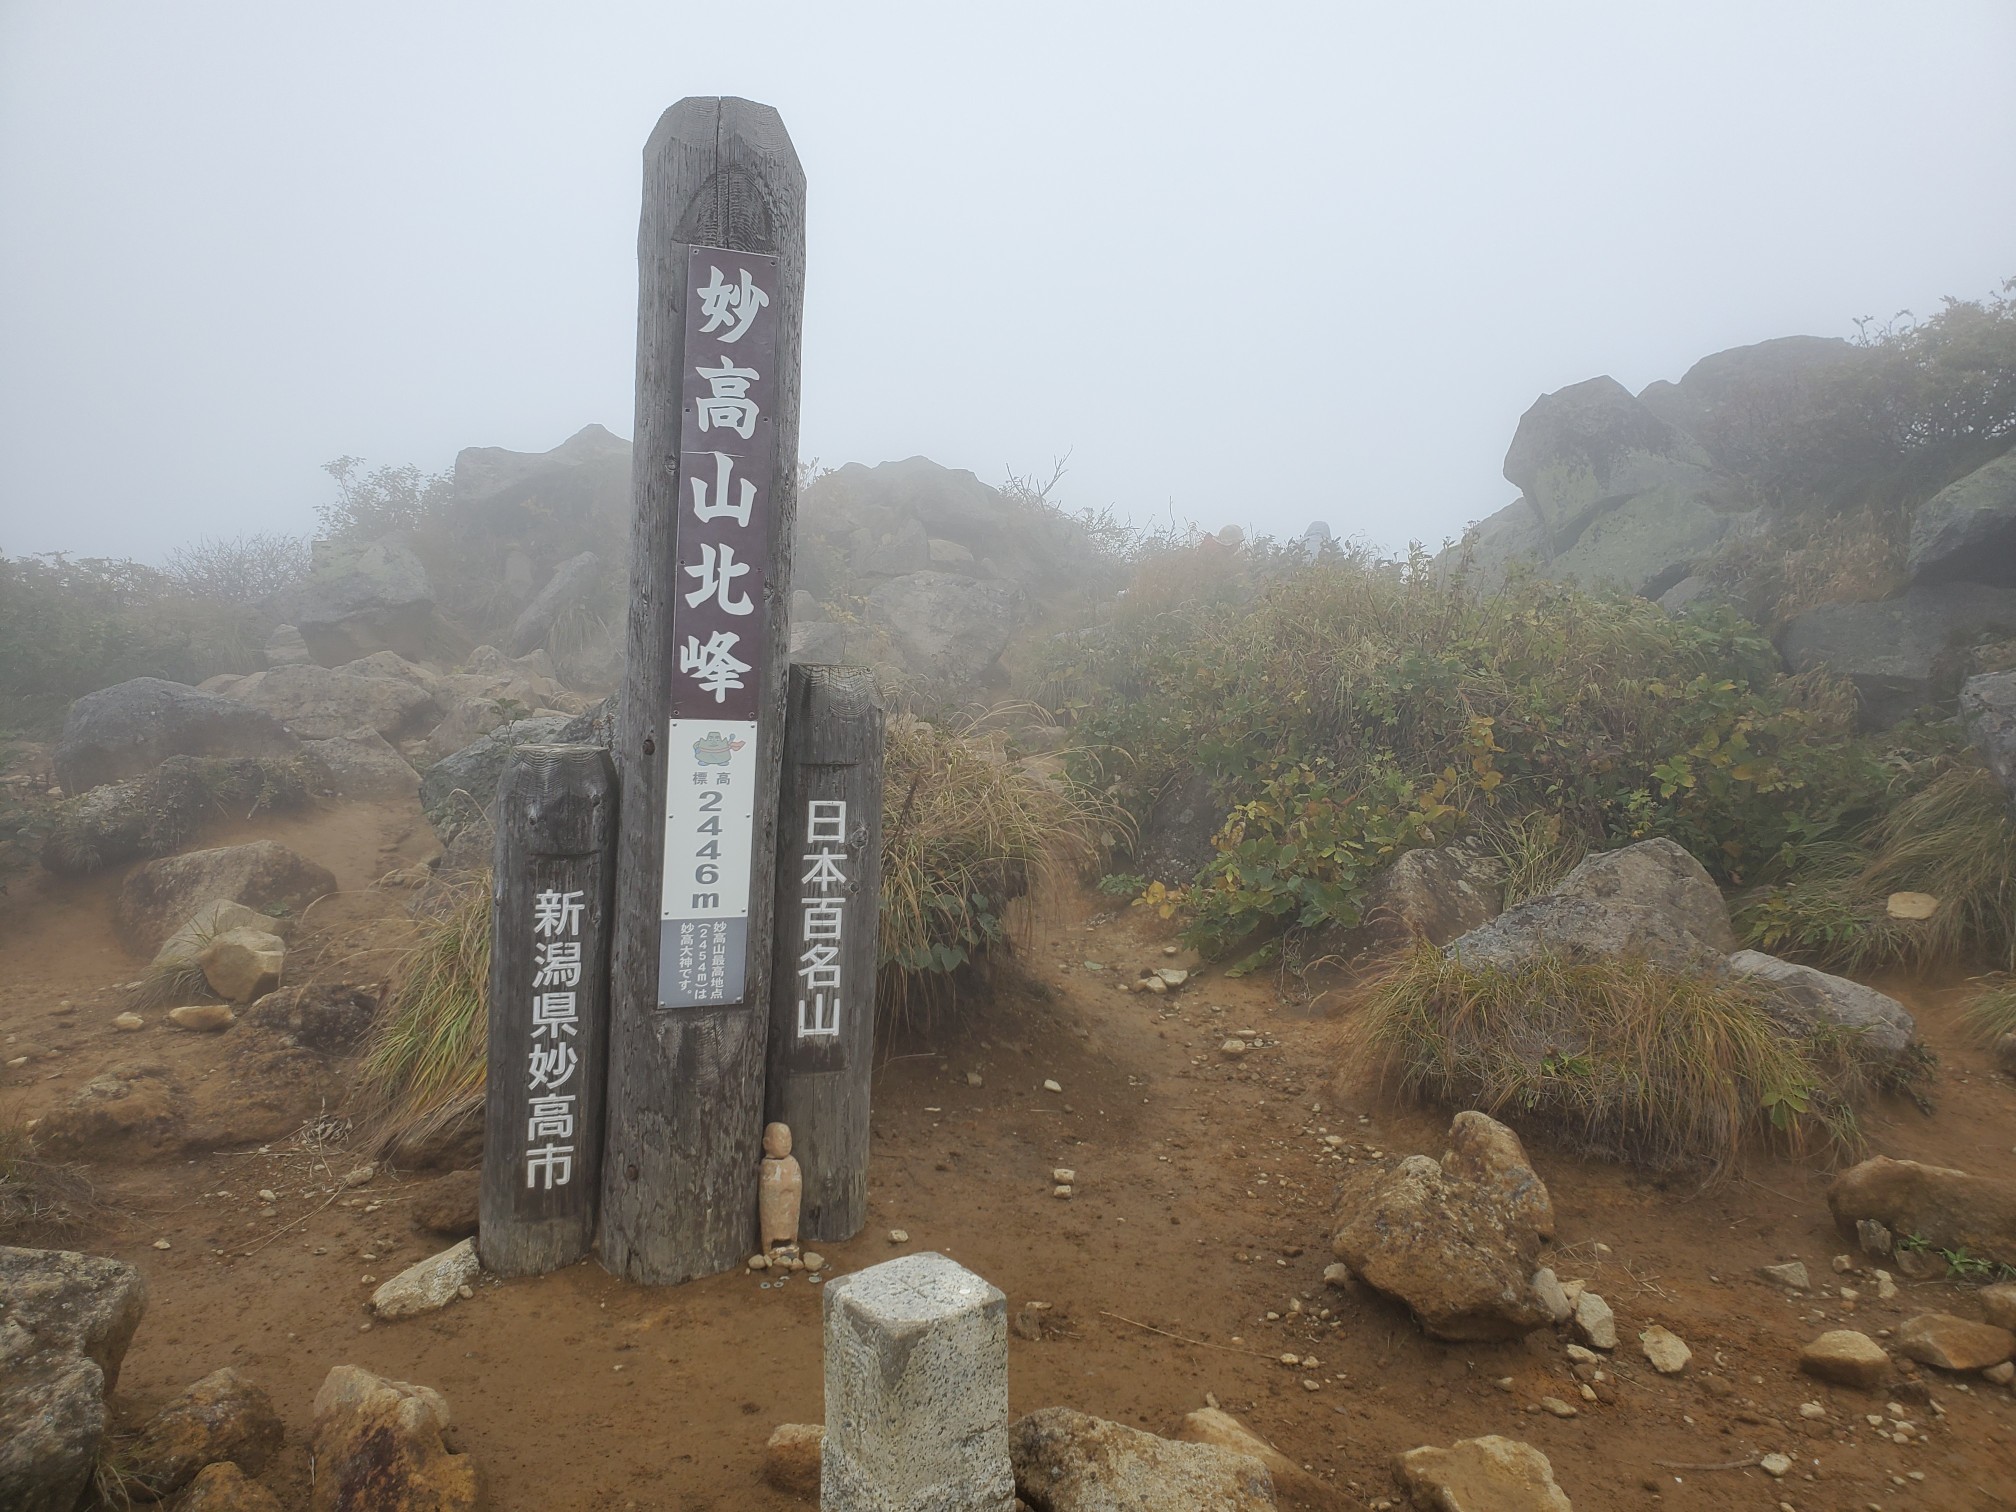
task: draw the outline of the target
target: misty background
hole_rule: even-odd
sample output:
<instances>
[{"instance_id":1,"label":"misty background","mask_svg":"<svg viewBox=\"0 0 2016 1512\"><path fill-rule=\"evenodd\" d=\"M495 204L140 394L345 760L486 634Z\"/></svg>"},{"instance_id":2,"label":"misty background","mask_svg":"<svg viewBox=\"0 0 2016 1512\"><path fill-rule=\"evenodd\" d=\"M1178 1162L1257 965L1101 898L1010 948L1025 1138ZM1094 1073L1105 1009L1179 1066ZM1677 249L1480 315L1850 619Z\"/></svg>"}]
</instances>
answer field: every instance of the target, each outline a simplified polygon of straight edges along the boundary
<instances>
[{"instance_id":1,"label":"misty background","mask_svg":"<svg viewBox=\"0 0 2016 1512\"><path fill-rule=\"evenodd\" d=\"M1635 390L1721 348L1796 332L1853 336L1853 320L1985 294L2015 271L2016 9L2003 0L1886 4L1440 6L719 4L131 4L10 0L0 23L0 549L158 558L197 535L311 531L334 456L445 469L464 445L544 451L591 421L630 434L639 150L661 110L685 94L739 93L779 108L808 172L809 230L802 455L833 465L925 454L993 482L1070 453L1066 506L1294 534L1315 517L1389 549L1442 540L1514 497L1498 470L1518 417L1538 394L1605 372Z\"/></svg>"}]
</instances>

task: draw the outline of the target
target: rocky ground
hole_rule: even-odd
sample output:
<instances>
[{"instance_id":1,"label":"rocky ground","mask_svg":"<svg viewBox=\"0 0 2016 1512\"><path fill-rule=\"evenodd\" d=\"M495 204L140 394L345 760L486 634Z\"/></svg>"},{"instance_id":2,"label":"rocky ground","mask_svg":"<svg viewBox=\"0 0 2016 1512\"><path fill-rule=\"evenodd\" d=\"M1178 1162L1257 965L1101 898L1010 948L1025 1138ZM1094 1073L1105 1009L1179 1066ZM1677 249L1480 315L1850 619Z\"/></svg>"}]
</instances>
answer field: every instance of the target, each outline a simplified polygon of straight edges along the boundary
<instances>
[{"instance_id":1,"label":"rocky ground","mask_svg":"<svg viewBox=\"0 0 2016 1512\"><path fill-rule=\"evenodd\" d=\"M964 1014L888 1047L877 1074L872 1223L854 1242L823 1247L834 1275L913 1249L947 1252L1009 1295L1013 1411L1066 1407L1164 1434L1197 1409L1220 1408L1269 1440L1313 1478L1284 1505L1399 1505L1396 1454L1496 1434L1543 1450L1575 1507L1990 1508L2016 1498L2016 1401L1982 1376L1913 1365L1896 1347L1902 1324L1927 1311L1979 1316L1974 1284L1877 1269L1833 1223L1823 1169L1765 1158L1709 1191L1574 1159L1537 1141L1525 1153L1551 1195L1553 1237L1541 1261L1614 1310L1615 1351L1588 1351L1571 1327L1541 1326L1521 1341L1438 1341L1403 1308L1329 1270L1338 1188L1449 1145L1447 1112L1384 1105L1356 1066L1338 1066L1335 1023L1348 995L1299 1005L1264 978L1229 982L1172 949L1161 920L1090 898L1059 899L1027 929L1027 978L970 1003ZM539 1280L473 1284L446 1308L391 1322L366 1307L381 1282L448 1245L467 1218L469 1184L452 1176L371 1169L344 1144L342 1057L275 1044L250 1016L215 1034L181 1028L152 1013L138 1031L115 1028L136 969L111 928L116 880L30 875L13 880L0 958L4 1096L21 1117L48 1118L105 1077L173 1086L151 1121L81 1151L113 1214L70 1244L133 1265L150 1297L108 1408L115 1445L200 1379L229 1367L265 1393L282 1429L258 1476L285 1507L309 1504L316 1401L336 1365L433 1388L452 1410L449 1445L468 1454L495 1507L785 1508L803 1502L763 1481L764 1446L777 1424L821 1420L819 1281L736 1273L661 1292L619 1285L590 1262ZM305 970L370 980L357 945L398 892L369 884L424 857L432 842L410 802L331 806L257 827L332 871L343 891L297 926L288 947ZM1944 1064L1933 1116L1887 1104L1868 1121L1875 1150L1994 1177L2016 1176L2011 1082L1957 1035L1954 992L1891 984ZM1893 1357L1874 1390L1827 1384L1799 1370L1801 1347L1841 1328L1868 1334ZM1192 973L1172 992L1118 991L1155 967ZM1659 1329L1683 1342L1689 1360L1668 1376L1647 1355L1671 1351ZM1761 1272L1796 1260L1807 1270L1803 1288ZM275 1096L272 1055L302 1072ZM1069 1198L1053 1195L1057 1167L1075 1173Z\"/></svg>"}]
</instances>

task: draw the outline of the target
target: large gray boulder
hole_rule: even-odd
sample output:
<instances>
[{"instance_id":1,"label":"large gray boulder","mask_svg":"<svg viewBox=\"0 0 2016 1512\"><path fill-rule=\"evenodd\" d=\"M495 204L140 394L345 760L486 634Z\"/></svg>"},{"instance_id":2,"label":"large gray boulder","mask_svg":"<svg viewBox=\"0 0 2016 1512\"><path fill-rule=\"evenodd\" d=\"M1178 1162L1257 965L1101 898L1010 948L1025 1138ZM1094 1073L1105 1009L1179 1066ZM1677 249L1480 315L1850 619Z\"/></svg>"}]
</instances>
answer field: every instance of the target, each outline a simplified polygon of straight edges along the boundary
<instances>
[{"instance_id":1,"label":"large gray boulder","mask_svg":"<svg viewBox=\"0 0 2016 1512\"><path fill-rule=\"evenodd\" d=\"M1736 942L1718 888L1689 853L1669 840L1658 839L1585 858L1554 893L1523 902L1450 943L1446 954L1470 968L1515 971L1546 956L1577 962L1634 958L1674 971L1717 971Z\"/></svg>"},{"instance_id":2,"label":"large gray boulder","mask_svg":"<svg viewBox=\"0 0 2016 1512\"><path fill-rule=\"evenodd\" d=\"M1212 1444L1174 1441L1064 1407L1047 1407L1010 1423L1008 1434L1017 1495L1037 1512L1148 1512L1152 1509L1181 1509L1185 1512L1273 1512L1278 1505L1270 1472L1258 1458Z\"/></svg>"},{"instance_id":3,"label":"large gray boulder","mask_svg":"<svg viewBox=\"0 0 2016 1512\"><path fill-rule=\"evenodd\" d=\"M1502 911L1506 877L1505 862L1476 845L1460 844L1442 848L1418 848L1406 852L1373 879L1364 913L1364 925L1368 932L1379 938L1421 938L1439 947L1489 922Z\"/></svg>"},{"instance_id":4,"label":"large gray boulder","mask_svg":"<svg viewBox=\"0 0 2016 1512\"><path fill-rule=\"evenodd\" d=\"M77 1354L34 1350L19 1332L0 1323L0 1506L11 1512L75 1512L90 1481L105 1440L104 1382L98 1365Z\"/></svg>"},{"instance_id":5,"label":"large gray boulder","mask_svg":"<svg viewBox=\"0 0 2016 1512\"><path fill-rule=\"evenodd\" d=\"M1677 504L1711 488L1710 458L1697 442L1653 414L1612 378L1603 375L1543 396L1523 415L1504 461L1504 474L1530 502L1556 551L1567 550L1598 515L1639 496L1651 494Z\"/></svg>"},{"instance_id":6,"label":"large gray boulder","mask_svg":"<svg viewBox=\"0 0 2016 1512\"><path fill-rule=\"evenodd\" d=\"M1548 1323L1552 1315L1531 1284L1542 1241L1554 1233L1554 1212L1549 1195L1512 1130L1472 1109L1458 1114L1450 1129L1450 1147L1439 1162L1423 1154L1357 1176L1339 1196L1332 1250L1365 1284L1408 1305L1429 1333L1450 1340L1513 1339Z\"/></svg>"},{"instance_id":7,"label":"large gray boulder","mask_svg":"<svg viewBox=\"0 0 2016 1512\"><path fill-rule=\"evenodd\" d=\"M71 705L53 760L57 780L72 797L106 783L147 775L171 756L229 756L284 757L298 754L300 742L266 711L163 679L144 676L84 696Z\"/></svg>"},{"instance_id":8,"label":"large gray boulder","mask_svg":"<svg viewBox=\"0 0 2016 1512\"><path fill-rule=\"evenodd\" d=\"M1914 518L1909 543L1908 568L1914 582L1926 585L1962 581L2016 586L2016 452L2009 453L1962 477L1921 506Z\"/></svg>"},{"instance_id":9,"label":"large gray boulder","mask_svg":"<svg viewBox=\"0 0 2016 1512\"><path fill-rule=\"evenodd\" d=\"M1822 666L1849 680L1857 688L1863 725L1874 730L1890 727L1936 697L1941 683L1957 669L1960 652L1971 642L2016 634L2016 588L1957 582L1935 586L1915 585L1899 597L1880 602L1822 604L1794 618L1779 635L1779 649L1794 673Z\"/></svg>"},{"instance_id":10,"label":"large gray boulder","mask_svg":"<svg viewBox=\"0 0 2016 1512\"><path fill-rule=\"evenodd\" d=\"M421 778L409 761L375 729L367 726L330 738L304 741L304 755L315 774L319 790L332 796L355 799L415 797Z\"/></svg>"},{"instance_id":11,"label":"large gray boulder","mask_svg":"<svg viewBox=\"0 0 2016 1512\"><path fill-rule=\"evenodd\" d=\"M1636 496L1594 519L1571 546L1556 555L1549 575L1591 590L1610 589L1656 598L1688 576L1733 534L1755 527L1755 514L1734 514L1710 505L1705 486L1698 488L1660 487Z\"/></svg>"},{"instance_id":12,"label":"large gray boulder","mask_svg":"<svg viewBox=\"0 0 2016 1512\"><path fill-rule=\"evenodd\" d=\"M307 580L280 595L271 606L298 629L313 659L324 667L334 667L387 649L411 661L424 655L434 623L434 591L424 567L410 550L394 541L360 542L317 541L313 549L313 564Z\"/></svg>"},{"instance_id":13,"label":"large gray boulder","mask_svg":"<svg viewBox=\"0 0 2016 1512\"><path fill-rule=\"evenodd\" d=\"M613 708L607 699L579 715L542 715L505 724L427 767L421 776L419 795L422 808L444 843L490 813L509 753L517 746L539 744L591 744L609 746L613 741Z\"/></svg>"},{"instance_id":14,"label":"large gray boulder","mask_svg":"<svg viewBox=\"0 0 2016 1512\"><path fill-rule=\"evenodd\" d=\"M1556 890L1558 895L1584 899L1607 906L1620 903L1640 906L1669 915L1682 930L1714 949L1727 953L1737 947L1723 894L1701 864L1688 850L1668 838L1655 838L1610 851L1588 854L1568 875Z\"/></svg>"},{"instance_id":15,"label":"large gray boulder","mask_svg":"<svg viewBox=\"0 0 2016 1512\"><path fill-rule=\"evenodd\" d=\"M20 1331L36 1350L75 1354L96 1364L108 1392L116 1387L123 1360L145 1312L149 1293L144 1279L135 1268L119 1260L75 1252L0 1246L0 1332Z\"/></svg>"},{"instance_id":16,"label":"large gray boulder","mask_svg":"<svg viewBox=\"0 0 2016 1512\"><path fill-rule=\"evenodd\" d=\"M454 495L458 502L509 508L535 503L544 511L564 517L583 516L611 519L627 515L630 503L631 443L598 424L589 424L555 448L542 453L519 452L500 447L465 448L456 457L453 472Z\"/></svg>"},{"instance_id":17,"label":"large gray boulder","mask_svg":"<svg viewBox=\"0 0 2016 1512\"><path fill-rule=\"evenodd\" d=\"M902 668L925 681L964 685L977 683L992 671L1008 644L1019 617L1020 593L1012 585L926 570L881 582L868 596L867 619L886 632Z\"/></svg>"},{"instance_id":18,"label":"large gray boulder","mask_svg":"<svg viewBox=\"0 0 2016 1512\"><path fill-rule=\"evenodd\" d=\"M268 712L302 741L335 739L359 728L368 728L393 741L431 726L440 713L428 691L410 680L318 665L295 665L275 668L241 679L224 696Z\"/></svg>"},{"instance_id":19,"label":"large gray boulder","mask_svg":"<svg viewBox=\"0 0 2016 1512\"><path fill-rule=\"evenodd\" d=\"M2016 671L2006 671L1971 677L1962 686L1958 702L1961 719L1976 748L2012 797L2016 797Z\"/></svg>"},{"instance_id":20,"label":"large gray boulder","mask_svg":"<svg viewBox=\"0 0 2016 1512\"><path fill-rule=\"evenodd\" d=\"M114 926L128 950L150 958L172 934L206 904L228 899L268 915L297 914L316 899L337 890L336 880L328 870L275 841L263 840L246 844L187 853L149 862L135 869L124 882L114 909Z\"/></svg>"},{"instance_id":21,"label":"large gray boulder","mask_svg":"<svg viewBox=\"0 0 2016 1512\"><path fill-rule=\"evenodd\" d=\"M1907 1053L1915 1035L1915 1020L1900 1003L1871 987L1749 949L1728 956L1729 971L1766 988L1767 1010L1792 1034L1804 1038L1823 1030L1844 1030L1855 1037L1855 1047L1860 1057L1877 1062L1895 1061Z\"/></svg>"},{"instance_id":22,"label":"large gray boulder","mask_svg":"<svg viewBox=\"0 0 2016 1512\"><path fill-rule=\"evenodd\" d=\"M1697 361L1677 383L1660 380L1647 386L1637 397L1648 410L1698 441L1721 469L1755 476L1774 477L1788 466L1798 467L1809 457L1817 426L1839 412L1843 385L1881 359L1874 351L1838 338L1792 335L1716 352Z\"/></svg>"}]
</instances>

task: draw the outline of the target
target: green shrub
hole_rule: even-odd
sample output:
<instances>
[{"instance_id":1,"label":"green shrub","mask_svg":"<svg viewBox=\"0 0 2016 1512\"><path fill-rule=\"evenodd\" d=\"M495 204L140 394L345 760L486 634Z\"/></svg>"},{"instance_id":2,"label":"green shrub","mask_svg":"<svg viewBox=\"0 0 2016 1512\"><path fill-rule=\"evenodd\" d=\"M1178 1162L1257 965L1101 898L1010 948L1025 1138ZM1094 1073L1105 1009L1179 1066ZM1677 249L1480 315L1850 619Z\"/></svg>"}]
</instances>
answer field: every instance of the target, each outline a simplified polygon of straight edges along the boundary
<instances>
[{"instance_id":1,"label":"green shrub","mask_svg":"<svg viewBox=\"0 0 2016 1512\"><path fill-rule=\"evenodd\" d=\"M1785 678L1770 643L1731 614L1676 619L1643 599L1589 594L1526 576L1485 597L1418 556L1398 566L1339 551L1312 563L1260 546L1243 567L1193 551L1190 564L1160 564L1100 636L1056 650L1059 682L1078 679L1095 689L1075 707L1073 776L1142 814L1168 781L1195 767L1210 773L1230 810L1212 861L1188 894L1195 944L1215 950L1256 931L1354 922L1368 877L1400 850L1478 830L1550 871L1579 852L1661 835L1681 843L1726 884L1754 882L1785 868L1805 846L1855 830L1881 803L1887 777L1880 750L1851 736L1853 696L1819 675Z\"/></svg>"},{"instance_id":2,"label":"green shrub","mask_svg":"<svg viewBox=\"0 0 2016 1512\"><path fill-rule=\"evenodd\" d=\"M1544 958L1516 971L1471 969L1422 944L1367 1000L1345 1031L1345 1063L1372 1063L1398 1092L1462 1108L1476 1108L1525 1129L1544 1131L1583 1151L1664 1168L1695 1166L1726 1174L1747 1144L1769 1142L1852 1153L1858 1142L1852 1103L1868 1088L1846 1039L1789 1037L1764 1009L1756 988L1740 979L1678 974L1633 959L1572 964Z\"/></svg>"}]
</instances>

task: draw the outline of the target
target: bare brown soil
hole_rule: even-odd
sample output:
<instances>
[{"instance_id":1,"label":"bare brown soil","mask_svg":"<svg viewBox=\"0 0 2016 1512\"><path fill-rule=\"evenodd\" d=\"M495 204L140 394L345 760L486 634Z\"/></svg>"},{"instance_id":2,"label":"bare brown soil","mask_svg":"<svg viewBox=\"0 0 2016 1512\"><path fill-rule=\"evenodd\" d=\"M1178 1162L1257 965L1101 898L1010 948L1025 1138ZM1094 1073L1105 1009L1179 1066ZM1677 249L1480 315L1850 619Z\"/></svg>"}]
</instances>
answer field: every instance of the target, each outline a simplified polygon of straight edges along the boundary
<instances>
[{"instance_id":1,"label":"bare brown soil","mask_svg":"<svg viewBox=\"0 0 2016 1512\"><path fill-rule=\"evenodd\" d=\"M1795 1372L1798 1345L1826 1327L1889 1328L1918 1310L1969 1310L1964 1286L1906 1281L1896 1302L1877 1303L1872 1278L1834 1276L1828 1260L1851 1249L1830 1224L1819 1167L1759 1157L1736 1179L1707 1192L1529 1146L1559 1209L1558 1271L1585 1278L1616 1307L1622 1340L1605 1401L1586 1403L1553 1334L1518 1345L1449 1345L1426 1339L1401 1310L1324 1286L1330 1200L1344 1162L1440 1150L1448 1113L1383 1106L1360 1068L1336 1066L1334 1022L1281 1000L1272 982L1203 975L1166 998L1115 990L1141 967L1166 965L1167 924L1089 897L1065 902L1023 951L1031 978L886 1051L876 1077L872 1219L862 1237L823 1250L839 1273L915 1248L947 1252L1004 1289L1013 1315L1044 1301L1010 1340L1013 1410L1063 1404L1161 1432L1211 1396L1361 1506L1395 1494L1390 1458L1416 1444L1501 1432L1543 1448L1578 1508L1989 1508L2016 1503L2016 1405L2004 1389L1945 1377L1874 1397L1821 1385ZM741 1272L663 1291L620 1285L591 1261L546 1278L490 1285L429 1319L372 1325L362 1306L372 1284L440 1246L410 1224L423 1179L391 1172L350 1193L335 1180L360 1158L299 1139L92 1171L120 1214L68 1243L124 1258L148 1275L153 1299L124 1371L115 1416L129 1427L198 1375L234 1363L270 1390L291 1432L282 1461L264 1477L290 1506L307 1505L309 1401L329 1367L346 1362L440 1388L500 1510L783 1508L799 1505L759 1480L763 1441L777 1422L821 1420L820 1286L798 1276L772 1288ZM154 1060L230 1099L228 1042L155 1025L126 1036L108 1026L140 964L122 956L108 926L116 877L75 884L27 872L12 879L0 952L0 1040L37 1056L0 1086L11 1112L34 1118L111 1065ZM1944 1064L1933 1117L1897 1102L1867 1118L1873 1149L2016 1177L2016 1089L1957 1033L1958 994L1895 985ZM329 979L369 980L369 921L401 899L368 883L426 854L425 830L411 811L349 807L256 826L333 869L346 892L303 924L296 953ZM1789 1299L1755 1277L1757 1266L1797 1256L1824 1286L1859 1285L1863 1300ZM1687 1339L1695 1358L1684 1377L1659 1378L1637 1353L1635 1333L1656 1321ZM1894 1399L1917 1431L1893 1443L1864 1420ZM1798 1461L1782 1483L1738 1464L1777 1449ZM1259 1048L1230 1062L1217 1049L1233 1030L1257 1031ZM1078 1172L1076 1196L1051 1196L1054 1166ZM1537 1410L1546 1395L1578 1405L1570 1420Z\"/></svg>"}]
</instances>

